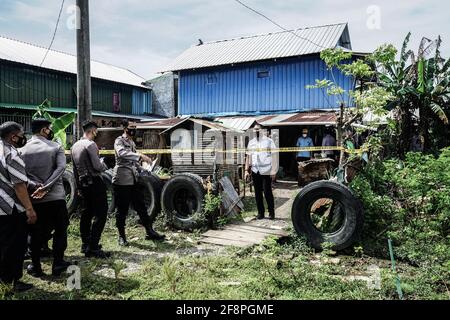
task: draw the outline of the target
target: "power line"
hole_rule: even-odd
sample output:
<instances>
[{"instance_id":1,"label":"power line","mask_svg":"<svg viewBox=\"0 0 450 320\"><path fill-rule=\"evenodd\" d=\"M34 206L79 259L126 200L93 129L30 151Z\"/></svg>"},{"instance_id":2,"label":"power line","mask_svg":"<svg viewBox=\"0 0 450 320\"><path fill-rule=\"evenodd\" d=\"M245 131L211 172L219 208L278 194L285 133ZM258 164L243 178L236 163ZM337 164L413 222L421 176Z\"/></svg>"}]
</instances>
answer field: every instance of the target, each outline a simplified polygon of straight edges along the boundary
<instances>
[{"instance_id":1,"label":"power line","mask_svg":"<svg viewBox=\"0 0 450 320\"><path fill-rule=\"evenodd\" d=\"M288 29L284 27L275 21L264 14L260 12L239 0L233 0L236 2L251 11L262 17L281 29L292 34L298 38L311 43L312 44L323 49L327 49L327 47L325 47L307 38L300 36L291 30Z\"/></svg>"},{"instance_id":2,"label":"power line","mask_svg":"<svg viewBox=\"0 0 450 320\"><path fill-rule=\"evenodd\" d=\"M59 24L62 13L63 8L64 6L65 0L62 0L60 9L57 20L55 28L53 34L50 44L40 65L41 68L46 59L49 52L50 51L55 39Z\"/></svg>"}]
</instances>

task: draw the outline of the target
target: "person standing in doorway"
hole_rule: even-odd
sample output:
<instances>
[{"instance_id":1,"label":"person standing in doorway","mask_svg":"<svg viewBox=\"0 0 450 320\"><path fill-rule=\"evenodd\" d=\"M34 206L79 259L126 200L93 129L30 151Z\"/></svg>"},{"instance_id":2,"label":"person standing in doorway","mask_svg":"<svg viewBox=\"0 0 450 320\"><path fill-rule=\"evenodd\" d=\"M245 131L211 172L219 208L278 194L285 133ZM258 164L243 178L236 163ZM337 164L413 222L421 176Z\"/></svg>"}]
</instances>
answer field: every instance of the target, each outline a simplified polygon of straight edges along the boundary
<instances>
[{"instance_id":1,"label":"person standing in doorway","mask_svg":"<svg viewBox=\"0 0 450 320\"><path fill-rule=\"evenodd\" d=\"M28 193L27 186L28 180L25 168L25 164L17 149L23 147L26 143L26 138L22 126L14 122L6 122L0 126L0 134L1 138L0 143L0 283L8 285L13 285L15 291L20 292L26 291L34 287L30 284L27 284L20 281L23 274L23 267L24 259L27 243L27 223L31 225L36 223L37 217Z\"/></svg>"},{"instance_id":2,"label":"person standing in doorway","mask_svg":"<svg viewBox=\"0 0 450 320\"><path fill-rule=\"evenodd\" d=\"M271 150L276 148L274 141L265 135L261 125L257 124L254 128L255 137L249 143L247 149L246 168L246 179L251 176L253 181L255 191L255 195L258 211L257 219L261 220L265 218L265 214L264 197L265 197L268 206L269 218L274 221L275 215L274 198L272 190L272 180L276 175L278 168L276 161L277 159Z\"/></svg>"},{"instance_id":3,"label":"person standing in doorway","mask_svg":"<svg viewBox=\"0 0 450 320\"><path fill-rule=\"evenodd\" d=\"M51 128L51 122L45 119L34 119L31 124L33 135L32 139L20 150L26 166L26 170L29 181L29 189L34 191L31 196L34 207L36 211L38 220L36 225L30 227L30 245L32 262L28 267L27 272L34 277L42 277L44 274L41 267L41 250L43 242L48 241L48 236L53 230L53 257L52 276L60 276L71 264L64 260L64 254L67 247L67 232L69 220L65 197L66 197L62 178L66 168L66 159L65 152L62 146L55 142L53 142L54 134Z\"/></svg>"},{"instance_id":4,"label":"person standing in doorway","mask_svg":"<svg viewBox=\"0 0 450 320\"><path fill-rule=\"evenodd\" d=\"M133 140L136 135L136 126L126 120L122 121L123 131L123 135L117 138L114 145L116 161L116 165L113 174L113 181L114 194L118 210L116 218L116 225L118 229L119 237L119 245L124 246L128 246L125 229L128 212L131 202L139 217L146 231L146 240L162 240L166 237L157 233L153 228L153 222L147 214L147 209L144 200L144 194L138 184L139 173L142 169L139 163L141 161L151 163L152 161L149 157L136 152L136 146Z\"/></svg>"},{"instance_id":5,"label":"person standing in doorway","mask_svg":"<svg viewBox=\"0 0 450 320\"><path fill-rule=\"evenodd\" d=\"M309 136L309 130L307 129L303 129L302 134L302 135L297 141L297 142L296 146L300 148L307 148L314 147L314 145L313 141ZM312 152L310 151L299 151L297 155L297 161L299 162L303 162L308 161L312 159Z\"/></svg>"},{"instance_id":6,"label":"person standing in doorway","mask_svg":"<svg viewBox=\"0 0 450 320\"><path fill-rule=\"evenodd\" d=\"M332 132L331 128L326 128L325 135L322 141L322 146L325 147L336 147L337 143L335 138L332 134ZM331 150L327 150L323 152L327 157L328 158L335 160L336 158L335 153L336 152Z\"/></svg>"},{"instance_id":7,"label":"person standing in doorway","mask_svg":"<svg viewBox=\"0 0 450 320\"><path fill-rule=\"evenodd\" d=\"M101 249L100 240L107 218L108 207L106 187L100 174L108 169L104 162L100 159L98 146L95 142L98 132L98 125L94 122L87 122L83 124L84 136L72 146L72 157L74 165L74 172L78 188L80 190L83 201L80 222L80 231L82 242L81 252L88 258L92 257L104 259L110 257L110 254L105 252Z\"/></svg>"}]
</instances>

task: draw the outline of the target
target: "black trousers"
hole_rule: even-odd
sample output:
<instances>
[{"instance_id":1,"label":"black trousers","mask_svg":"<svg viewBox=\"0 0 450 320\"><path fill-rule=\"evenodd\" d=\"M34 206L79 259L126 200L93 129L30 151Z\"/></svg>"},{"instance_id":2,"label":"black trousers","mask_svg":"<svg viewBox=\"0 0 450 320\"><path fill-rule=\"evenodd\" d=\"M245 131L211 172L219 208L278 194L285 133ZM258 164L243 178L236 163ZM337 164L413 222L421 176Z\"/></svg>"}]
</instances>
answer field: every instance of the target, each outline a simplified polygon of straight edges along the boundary
<instances>
[{"instance_id":1,"label":"black trousers","mask_svg":"<svg viewBox=\"0 0 450 320\"><path fill-rule=\"evenodd\" d=\"M137 213L142 223L146 228L150 226L153 222L148 215L146 206L144 200L144 196L143 189L138 185L140 184L136 184L132 186L124 186L114 185L114 193L115 199L117 206L116 225L119 231L119 233L124 232L125 226L130 204L132 204L134 209ZM125 234L121 234L122 237Z\"/></svg>"},{"instance_id":2,"label":"black trousers","mask_svg":"<svg viewBox=\"0 0 450 320\"><path fill-rule=\"evenodd\" d=\"M108 206L107 197L107 192L106 187L101 177L93 177L93 184L86 187L81 187L81 192L83 197L83 201L80 222L80 231L82 242L94 249L98 247L107 219Z\"/></svg>"},{"instance_id":3,"label":"black trousers","mask_svg":"<svg viewBox=\"0 0 450 320\"><path fill-rule=\"evenodd\" d=\"M255 192L255 197L257 205L258 211L258 216L264 216L265 211L263 193L266 200L268 208L268 211L271 216L275 215L274 201L274 197L272 191L272 180L270 175L261 175L260 173L256 173L252 172L252 176Z\"/></svg>"},{"instance_id":4,"label":"black trousers","mask_svg":"<svg viewBox=\"0 0 450 320\"><path fill-rule=\"evenodd\" d=\"M6 284L11 284L21 278L23 274L23 266L25 253L27 246L27 225L26 221L27 219L24 213L19 213L15 209L13 215L9 216L0 216L0 281Z\"/></svg>"},{"instance_id":5,"label":"black trousers","mask_svg":"<svg viewBox=\"0 0 450 320\"><path fill-rule=\"evenodd\" d=\"M36 224L30 226L30 242L31 256L33 264L39 264L41 257L41 250L43 242L47 240L49 234L53 231L53 252L54 264L63 261L65 251L67 248L67 230L69 223L69 219L65 200L58 200L33 205L37 215L37 220Z\"/></svg>"}]
</instances>

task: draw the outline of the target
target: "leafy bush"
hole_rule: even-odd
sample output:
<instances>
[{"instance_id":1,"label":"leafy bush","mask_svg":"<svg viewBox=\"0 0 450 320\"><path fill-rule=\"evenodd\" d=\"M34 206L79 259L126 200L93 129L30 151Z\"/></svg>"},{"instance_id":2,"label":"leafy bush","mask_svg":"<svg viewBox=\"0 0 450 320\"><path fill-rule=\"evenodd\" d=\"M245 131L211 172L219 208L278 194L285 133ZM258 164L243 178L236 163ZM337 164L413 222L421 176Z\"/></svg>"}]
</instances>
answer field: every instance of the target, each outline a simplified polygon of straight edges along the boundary
<instances>
[{"instance_id":1,"label":"leafy bush","mask_svg":"<svg viewBox=\"0 0 450 320\"><path fill-rule=\"evenodd\" d=\"M389 236L394 242L396 256L400 259L414 265L430 269L430 278L435 277L437 281L443 281L443 285L449 276L450 243L450 149L444 149L438 158L417 153L408 154L405 161L391 160L371 164L353 181L351 186L363 202L366 216L363 244L365 251L380 254L387 257L387 244L386 240Z\"/></svg>"}]
</instances>

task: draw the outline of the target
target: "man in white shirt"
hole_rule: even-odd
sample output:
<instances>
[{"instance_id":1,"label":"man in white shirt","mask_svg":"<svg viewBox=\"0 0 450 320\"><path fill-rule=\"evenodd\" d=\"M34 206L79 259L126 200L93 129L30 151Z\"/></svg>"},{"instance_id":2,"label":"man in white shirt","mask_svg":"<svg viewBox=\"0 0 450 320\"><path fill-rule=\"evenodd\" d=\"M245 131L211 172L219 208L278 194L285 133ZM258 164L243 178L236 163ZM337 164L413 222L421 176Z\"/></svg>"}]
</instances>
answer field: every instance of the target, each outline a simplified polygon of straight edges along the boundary
<instances>
[{"instance_id":1,"label":"man in white shirt","mask_svg":"<svg viewBox=\"0 0 450 320\"><path fill-rule=\"evenodd\" d=\"M268 208L269 216L271 220L275 219L274 197L272 191L272 179L275 177L278 170L277 158L272 150L276 149L274 141L265 135L262 129L261 125L257 124L254 128L254 130L256 137L251 140L250 141L247 148L246 168L246 180L251 174L255 190L255 195L258 211L257 219L264 219L265 215L265 208L264 206L263 193L266 200Z\"/></svg>"}]
</instances>

